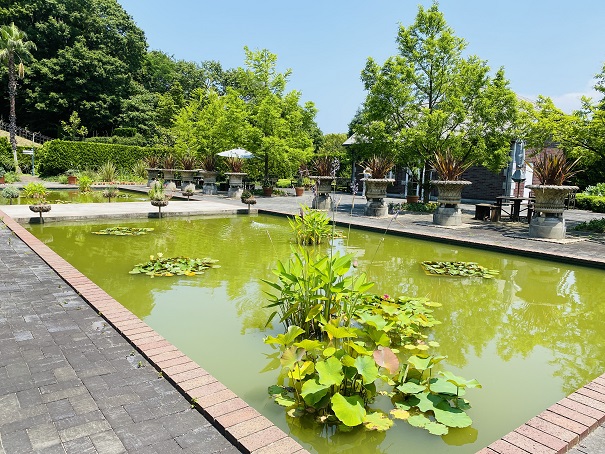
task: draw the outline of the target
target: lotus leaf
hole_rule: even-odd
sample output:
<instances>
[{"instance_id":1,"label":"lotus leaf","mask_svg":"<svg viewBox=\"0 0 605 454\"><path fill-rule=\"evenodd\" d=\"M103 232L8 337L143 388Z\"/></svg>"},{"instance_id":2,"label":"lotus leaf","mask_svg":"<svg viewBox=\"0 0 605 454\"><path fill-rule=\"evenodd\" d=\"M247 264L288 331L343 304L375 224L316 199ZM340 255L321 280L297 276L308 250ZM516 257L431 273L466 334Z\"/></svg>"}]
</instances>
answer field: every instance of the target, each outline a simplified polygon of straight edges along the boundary
<instances>
[{"instance_id":1,"label":"lotus leaf","mask_svg":"<svg viewBox=\"0 0 605 454\"><path fill-rule=\"evenodd\" d=\"M396 408L392 410L391 409L390 413L393 417L397 419L406 420L410 417L410 413L402 408Z\"/></svg>"},{"instance_id":2,"label":"lotus leaf","mask_svg":"<svg viewBox=\"0 0 605 454\"><path fill-rule=\"evenodd\" d=\"M327 385L322 385L316 380L307 380L303 385L301 390L301 394L305 402L309 405L313 406L319 402L328 392L330 387Z\"/></svg>"},{"instance_id":3,"label":"lotus leaf","mask_svg":"<svg viewBox=\"0 0 605 454\"><path fill-rule=\"evenodd\" d=\"M329 386L334 385L340 385L344 377L342 370L342 364L336 357L331 357L324 361L318 361L315 366L317 371L319 375L319 381L321 384Z\"/></svg>"},{"instance_id":4,"label":"lotus leaf","mask_svg":"<svg viewBox=\"0 0 605 454\"><path fill-rule=\"evenodd\" d=\"M357 426L363 423L366 415L366 411L362 399L358 396L345 397L338 392L331 397L332 409L336 417L345 425L351 427Z\"/></svg>"},{"instance_id":5,"label":"lotus leaf","mask_svg":"<svg viewBox=\"0 0 605 454\"><path fill-rule=\"evenodd\" d=\"M426 386L411 382L407 382L400 385L396 388L404 394L416 394L426 390Z\"/></svg>"},{"instance_id":6,"label":"lotus leaf","mask_svg":"<svg viewBox=\"0 0 605 454\"><path fill-rule=\"evenodd\" d=\"M444 425L437 422L431 421L430 422L426 424L424 428L431 434L440 436L442 435L446 435L449 431L448 427Z\"/></svg>"},{"instance_id":7,"label":"lotus leaf","mask_svg":"<svg viewBox=\"0 0 605 454\"><path fill-rule=\"evenodd\" d=\"M373 358L369 356L358 356L355 360L355 366L359 374L363 377L363 385L373 383L378 377L378 368Z\"/></svg>"},{"instance_id":8,"label":"lotus leaf","mask_svg":"<svg viewBox=\"0 0 605 454\"><path fill-rule=\"evenodd\" d=\"M451 407L449 403L445 401L441 401L433 410L434 414L437 421L449 427L453 427L462 428L470 426L472 422L471 418L462 410L458 408Z\"/></svg>"},{"instance_id":9,"label":"lotus leaf","mask_svg":"<svg viewBox=\"0 0 605 454\"><path fill-rule=\"evenodd\" d=\"M294 370L297 366L299 361L301 360L304 355L304 349L298 348L292 346L286 349L285 349L280 359L280 362L283 368L289 369L290 371Z\"/></svg>"},{"instance_id":10,"label":"lotus leaf","mask_svg":"<svg viewBox=\"0 0 605 454\"><path fill-rule=\"evenodd\" d=\"M475 388L482 388L481 384L475 379L467 380L462 377L457 376L452 373L448 371L440 372L445 378L448 382L453 383L456 387L461 388L468 388L466 389Z\"/></svg>"},{"instance_id":11,"label":"lotus leaf","mask_svg":"<svg viewBox=\"0 0 605 454\"><path fill-rule=\"evenodd\" d=\"M400 365L399 360L395 354L390 348L386 347L380 347L372 353L375 361L380 367L384 367L389 373L394 374L398 370Z\"/></svg>"},{"instance_id":12,"label":"lotus leaf","mask_svg":"<svg viewBox=\"0 0 605 454\"><path fill-rule=\"evenodd\" d=\"M382 412L376 411L377 412L367 413L364 419L363 423L366 428L370 430L385 431L393 426L393 422L387 415Z\"/></svg>"},{"instance_id":13,"label":"lotus leaf","mask_svg":"<svg viewBox=\"0 0 605 454\"><path fill-rule=\"evenodd\" d=\"M296 402L294 398L290 396L289 396L280 395L275 398L275 402L280 405L286 407L290 407L296 404Z\"/></svg>"},{"instance_id":14,"label":"lotus leaf","mask_svg":"<svg viewBox=\"0 0 605 454\"><path fill-rule=\"evenodd\" d=\"M92 232L93 234L100 235L128 236L137 236L146 234L154 230L153 228L137 228L131 227L117 226L103 229L99 231Z\"/></svg>"},{"instance_id":15,"label":"lotus leaf","mask_svg":"<svg viewBox=\"0 0 605 454\"><path fill-rule=\"evenodd\" d=\"M409 424L415 427L417 427L424 428L430 421L430 420L426 415L422 414L415 414L410 416L407 420Z\"/></svg>"}]
</instances>

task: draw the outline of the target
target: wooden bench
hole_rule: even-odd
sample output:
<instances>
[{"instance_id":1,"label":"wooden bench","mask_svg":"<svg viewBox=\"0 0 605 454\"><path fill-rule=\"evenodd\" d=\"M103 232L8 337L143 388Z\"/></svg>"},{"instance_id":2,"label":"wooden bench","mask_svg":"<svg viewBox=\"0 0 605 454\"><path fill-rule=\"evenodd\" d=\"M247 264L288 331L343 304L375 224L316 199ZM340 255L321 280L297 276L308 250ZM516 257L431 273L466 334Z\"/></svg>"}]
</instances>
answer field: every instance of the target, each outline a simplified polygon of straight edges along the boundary
<instances>
[{"instance_id":1,"label":"wooden bench","mask_svg":"<svg viewBox=\"0 0 605 454\"><path fill-rule=\"evenodd\" d=\"M480 204L475 204L475 215L474 219L480 220L484 220L499 221L499 214L497 208L499 208L495 205L487 203Z\"/></svg>"}]
</instances>

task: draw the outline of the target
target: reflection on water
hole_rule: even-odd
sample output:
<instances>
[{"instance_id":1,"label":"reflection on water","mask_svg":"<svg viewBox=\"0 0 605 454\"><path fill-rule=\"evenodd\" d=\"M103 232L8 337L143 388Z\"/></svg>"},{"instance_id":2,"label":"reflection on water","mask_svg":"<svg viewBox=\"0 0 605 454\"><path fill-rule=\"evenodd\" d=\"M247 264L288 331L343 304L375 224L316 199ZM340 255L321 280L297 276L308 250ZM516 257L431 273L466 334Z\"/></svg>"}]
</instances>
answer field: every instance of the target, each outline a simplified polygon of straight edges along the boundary
<instances>
[{"instance_id":1,"label":"reflection on water","mask_svg":"<svg viewBox=\"0 0 605 454\"><path fill-rule=\"evenodd\" d=\"M262 337L279 332L282 326L264 328L269 312L264 291L271 290L261 279L275 280L272 270L277 260L287 260L291 252L291 236L287 220L270 216L224 218L163 219L119 221L119 225L156 228L151 234L135 237L96 236L89 232L118 224L118 222L32 225L31 231L109 293L283 429L293 434L309 451L324 453L395 453L402 452L461 453L476 452L603 372L605 365L605 335L601 325L605 315L602 290L605 283L604 271L565 265L442 244L351 230L345 239L335 240L335 249L355 253L361 270L376 284L373 291L380 294L424 296L443 304L434 314L443 323L437 326L431 336L442 345L436 353L449 356L443 368L468 378L477 378L484 387L467 394L474 407L468 412L475 422L471 428L452 432L441 439L399 421L386 433L355 431L344 433L312 425L312 421L287 418L282 409L271 401L265 389L275 381L275 363L271 364L272 349L262 343ZM128 274L132 267L159 252L169 256L211 257L218 260L222 268L207 270L203 276L159 278ZM454 260L479 262L483 266L501 271L494 280L428 276L419 267L423 260ZM374 404L388 409L389 403L380 401Z\"/></svg>"},{"instance_id":2,"label":"reflection on water","mask_svg":"<svg viewBox=\"0 0 605 454\"><path fill-rule=\"evenodd\" d=\"M77 190L70 190L62 189L60 190L50 190L44 198L51 203L106 203L109 201L102 195L103 189L97 189L87 192L81 192ZM148 201L147 195L139 192L124 190L119 190L118 196L112 199L111 203L122 202L131 202ZM15 205L29 205L36 202L33 198L20 197L16 199L9 200L0 196L0 205L12 204Z\"/></svg>"}]
</instances>

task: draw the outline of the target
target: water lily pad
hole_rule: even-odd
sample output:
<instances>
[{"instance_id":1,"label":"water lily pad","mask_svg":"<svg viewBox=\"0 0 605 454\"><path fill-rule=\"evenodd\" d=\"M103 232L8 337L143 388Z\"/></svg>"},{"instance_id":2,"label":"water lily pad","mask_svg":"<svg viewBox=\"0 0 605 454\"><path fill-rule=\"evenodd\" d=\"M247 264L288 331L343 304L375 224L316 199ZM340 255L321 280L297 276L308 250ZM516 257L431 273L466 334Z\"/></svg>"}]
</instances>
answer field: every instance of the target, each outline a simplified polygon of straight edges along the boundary
<instances>
[{"instance_id":1,"label":"water lily pad","mask_svg":"<svg viewBox=\"0 0 605 454\"><path fill-rule=\"evenodd\" d=\"M141 228L131 227L118 226L114 227L107 228L97 231L91 233L98 235L128 236L137 236L144 235L154 230L153 228Z\"/></svg>"},{"instance_id":2,"label":"water lily pad","mask_svg":"<svg viewBox=\"0 0 605 454\"><path fill-rule=\"evenodd\" d=\"M128 273L133 274L145 274L152 277L161 276L170 276L179 275L192 276L202 274L207 268L219 268L220 266L216 264L217 260L206 258L170 257L165 258L158 252L157 257L151 256L148 262L138 264Z\"/></svg>"},{"instance_id":3,"label":"water lily pad","mask_svg":"<svg viewBox=\"0 0 605 454\"><path fill-rule=\"evenodd\" d=\"M367 413L364 419L363 423L365 427L369 430L385 431L389 429L393 425L393 421L385 414L381 412L377 411L372 413Z\"/></svg>"},{"instance_id":4,"label":"water lily pad","mask_svg":"<svg viewBox=\"0 0 605 454\"><path fill-rule=\"evenodd\" d=\"M499 274L499 270L491 270L482 266L481 266L474 262L448 261L422 261L421 265L427 275L441 275L465 277L480 277L490 279Z\"/></svg>"}]
</instances>

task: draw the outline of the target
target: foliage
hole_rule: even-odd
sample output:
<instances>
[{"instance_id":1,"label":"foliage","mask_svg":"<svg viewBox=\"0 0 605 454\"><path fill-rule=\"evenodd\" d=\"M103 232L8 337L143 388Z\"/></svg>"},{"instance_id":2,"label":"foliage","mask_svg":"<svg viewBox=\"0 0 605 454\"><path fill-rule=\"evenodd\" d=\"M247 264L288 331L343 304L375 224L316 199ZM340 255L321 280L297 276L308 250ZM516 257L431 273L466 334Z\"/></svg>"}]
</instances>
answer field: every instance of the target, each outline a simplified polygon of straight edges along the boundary
<instances>
[{"instance_id":1,"label":"foliage","mask_svg":"<svg viewBox=\"0 0 605 454\"><path fill-rule=\"evenodd\" d=\"M405 211L425 213L430 213L434 212L437 208L438 204L433 202L425 203L420 202L414 203L397 203L389 202L389 212L393 213L401 211Z\"/></svg>"},{"instance_id":2,"label":"foliage","mask_svg":"<svg viewBox=\"0 0 605 454\"><path fill-rule=\"evenodd\" d=\"M227 157L226 159L225 157L225 162L229 170L229 172L236 173L241 173L243 169L244 162L243 159L235 157Z\"/></svg>"},{"instance_id":3,"label":"foliage","mask_svg":"<svg viewBox=\"0 0 605 454\"><path fill-rule=\"evenodd\" d=\"M155 169L159 169L160 167L160 158L156 155L149 155L142 159L145 164L146 168Z\"/></svg>"},{"instance_id":4,"label":"foliage","mask_svg":"<svg viewBox=\"0 0 605 454\"><path fill-rule=\"evenodd\" d=\"M461 179L462 175L470 166L470 162L465 162L464 159L454 156L448 149L443 152L435 152L430 162L431 165L437 173L440 180L445 181L456 181Z\"/></svg>"},{"instance_id":5,"label":"foliage","mask_svg":"<svg viewBox=\"0 0 605 454\"><path fill-rule=\"evenodd\" d=\"M132 174L136 177L143 179L146 179L148 175L147 171L147 167L144 161L143 160L140 160L136 161L132 168Z\"/></svg>"},{"instance_id":6,"label":"foliage","mask_svg":"<svg viewBox=\"0 0 605 454\"><path fill-rule=\"evenodd\" d=\"M117 170L116 166L112 162L108 161L99 167L97 174L100 181L107 182L112 182L116 180Z\"/></svg>"},{"instance_id":7,"label":"foliage","mask_svg":"<svg viewBox=\"0 0 605 454\"><path fill-rule=\"evenodd\" d=\"M578 173L580 170L573 170L580 160L580 157L573 161L568 161L565 155L560 153L552 153L542 152L538 158L534 163L534 173L542 185L561 185L572 176Z\"/></svg>"},{"instance_id":8,"label":"foliage","mask_svg":"<svg viewBox=\"0 0 605 454\"><path fill-rule=\"evenodd\" d=\"M216 169L217 164L215 155L209 155L202 157L200 160L200 167L206 171L215 171Z\"/></svg>"},{"instance_id":9,"label":"foliage","mask_svg":"<svg viewBox=\"0 0 605 454\"><path fill-rule=\"evenodd\" d=\"M2 189L1 193L0 193L3 198L8 199L9 199L9 203L12 204L12 199L17 198L20 196L20 190L15 186L11 185L7 185Z\"/></svg>"},{"instance_id":10,"label":"foliage","mask_svg":"<svg viewBox=\"0 0 605 454\"><path fill-rule=\"evenodd\" d=\"M479 265L474 262L464 262L458 261L454 262L450 261L423 261L421 265L427 274L432 275L467 277L480 277L490 279L499 274L499 270L491 270Z\"/></svg>"},{"instance_id":11,"label":"foliage","mask_svg":"<svg viewBox=\"0 0 605 454\"><path fill-rule=\"evenodd\" d=\"M517 120L517 99L501 69L492 77L486 62L475 56L463 57L466 41L454 35L435 2L429 9L419 6L415 22L407 27L400 25L396 38L399 54L390 58L381 66L370 57L361 74L367 95L361 110L351 125L353 132L364 140L353 146L356 152L363 153L365 149L378 150L393 155L397 161L423 164L437 153L450 150L453 155L466 161L486 166L497 171L506 163Z\"/></svg>"},{"instance_id":12,"label":"foliage","mask_svg":"<svg viewBox=\"0 0 605 454\"><path fill-rule=\"evenodd\" d=\"M605 197L598 196L594 196L586 195L581 193L576 195L576 206L581 209L589 210L594 212L605 213Z\"/></svg>"},{"instance_id":13,"label":"foliage","mask_svg":"<svg viewBox=\"0 0 605 454\"><path fill-rule=\"evenodd\" d=\"M395 163L392 157L390 156L373 155L370 158L363 162L362 166L369 170L371 177L369 178L378 179L384 179L387 175L390 170L394 167Z\"/></svg>"},{"instance_id":14,"label":"foliage","mask_svg":"<svg viewBox=\"0 0 605 454\"><path fill-rule=\"evenodd\" d=\"M288 219L290 225L296 236L297 243L303 245L313 245L320 244L324 238L329 238L333 237L333 230L331 226L329 217L323 211L312 210L307 206L301 204L301 209L300 214ZM340 232L338 236L343 236Z\"/></svg>"},{"instance_id":15,"label":"foliage","mask_svg":"<svg viewBox=\"0 0 605 454\"><path fill-rule=\"evenodd\" d=\"M110 201L111 201L111 197L112 198L118 197L119 193L119 191L117 187L113 185L106 188L102 191L102 196Z\"/></svg>"},{"instance_id":16,"label":"foliage","mask_svg":"<svg viewBox=\"0 0 605 454\"><path fill-rule=\"evenodd\" d=\"M90 232L97 235L103 235L126 236L137 236L144 235L154 230L153 228L142 228L119 226L106 228L98 231Z\"/></svg>"},{"instance_id":17,"label":"foliage","mask_svg":"<svg viewBox=\"0 0 605 454\"><path fill-rule=\"evenodd\" d=\"M183 195L190 196L194 194L195 192L195 185L191 183L190 183L186 185L182 190Z\"/></svg>"},{"instance_id":18,"label":"foliage","mask_svg":"<svg viewBox=\"0 0 605 454\"><path fill-rule=\"evenodd\" d=\"M325 155L319 155L314 158L311 162L311 167L314 171L316 175L321 176L335 176L337 170L336 167L337 159L331 156Z\"/></svg>"},{"instance_id":19,"label":"foliage","mask_svg":"<svg viewBox=\"0 0 605 454\"><path fill-rule=\"evenodd\" d=\"M157 253L155 258L152 254L150 260L144 263L136 264L129 274L145 274L152 277L161 276L172 276L176 275L193 276L201 274L207 269L212 268L219 268L220 266L216 264L217 260L206 258L170 257L164 258L162 253Z\"/></svg>"},{"instance_id":20,"label":"foliage","mask_svg":"<svg viewBox=\"0 0 605 454\"><path fill-rule=\"evenodd\" d=\"M468 427L473 422L465 412L471 406L462 396L467 388L481 387L476 380L466 380L447 372L436 375L431 371L444 357L428 355L427 350L439 344L427 340L426 330L438 323L433 317L431 307L439 305L422 299L380 297L366 293L372 285L360 276L349 275L352 256L314 257L300 248L286 266L279 262L276 272L278 283L269 283L279 294L271 296L272 306L281 306L281 319L287 326L286 333L267 337L264 342L280 349L275 358L281 368L277 384L269 387L269 393L279 405L286 407L291 418L312 413L319 424L337 424L341 428L363 426L368 430L385 431L393 425L391 417L406 420L412 425L438 435L447 434L450 427ZM381 391L392 398L395 406L390 415L369 408L378 394L377 384L392 386L391 391ZM294 320L302 322L299 327Z\"/></svg>"},{"instance_id":21,"label":"foliage","mask_svg":"<svg viewBox=\"0 0 605 454\"><path fill-rule=\"evenodd\" d=\"M86 142L73 142L54 140L44 144L36 155L39 173L43 175L58 175L72 168L83 169L87 167L98 168L108 161L113 163L117 169L130 169L140 160L151 155L162 154L166 151L142 147Z\"/></svg>"},{"instance_id":22,"label":"foliage","mask_svg":"<svg viewBox=\"0 0 605 454\"><path fill-rule=\"evenodd\" d=\"M149 196L150 201L165 201L169 199L171 195L166 194L164 186L162 182L155 180L152 184L148 193L148 198Z\"/></svg>"},{"instance_id":23,"label":"foliage","mask_svg":"<svg viewBox=\"0 0 605 454\"><path fill-rule=\"evenodd\" d=\"M605 197L605 183L597 183L597 184L586 187L584 191L582 193L586 195L592 196L596 196Z\"/></svg>"},{"instance_id":24,"label":"foliage","mask_svg":"<svg viewBox=\"0 0 605 454\"><path fill-rule=\"evenodd\" d=\"M24 197L36 199L43 199L47 196L48 191L45 186L41 183L34 182L30 182L25 185L22 189L22 194Z\"/></svg>"},{"instance_id":25,"label":"foliage","mask_svg":"<svg viewBox=\"0 0 605 454\"><path fill-rule=\"evenodd\" d=\"M78 180L79 191L82 192L88 192L92 190L93 179L87 175L81 175Z\"/></svg>"},{"instance_id":26,"label":"foliage","mask_svg":"<svg viewBox=\"0 0 605 454\"><path fill-rule=\"evenodd\" d=\"M245 204L250 205L256 204L256 200L251 191L246 190L244 191L243 191L240 198L241 202Z\"/></svg>"},{"instance_id":27,"label":"foliage","mask_svg":"<svg viewBox=\"0 0 605 454\"><path fill-rule=\"evenodd\" d=\"M177 164L177 160L175 156L171 153L167 153L163 158L161 162L161 164L163 169L175 169Z\"/></svg>"},{"instance_id":28,"label":"foliage","mask_svg":"<svg viewBox=\"0 0 605 454\"><path fill-rule=\"evenodd\" d=\"M9 184L17 182L21 181L20 180L20 175L13 171L9 172L7 172L4 174L5 180L5 182Z\"/></svg>"},{"instance_id":29,"label":"foliage","mask_svg":"<svg viewBox=\"0 0 605 454\"><path fill-rule=\"evenodd\" d=\"M0 177L3 177L4 176L6 172L4 168L0 168Z\"/></svg>"},{"instance_id":30,"label":"foliage","mask_svg":"<svg viewBox=\"0 0 605 454\"><path fill-rule=\"evenodd\" d=\"M184 170L191 170L196 169L197 165L197 157L194 153L189 152L181 156L179 160L181 167Z\"/></svg>"},{"instance_id":31,"label":"foliage","mask_svg":"<svg viewBox=\"0 0 605 454\"><path fill-rule=\"evenodd\" d=\"M586 221L579 224L574 227L573 230L580 231L589 231L597 233L605 233L605 217L600 219L591 219L590 221Z\"/></svg>"},{"instance_id":32,"label":"foliage","mask_svg":"<svg viewBox=\"0 0 605 454\"><path fill-rule=\"evenodd\" d=\"M61 130L64 138L68 140L73 140L87 136L88 132L87 128L81 124L81 120L77 112L73 111L69 118L69 122L61 121Z\"/></svg>"}]
</instances>

